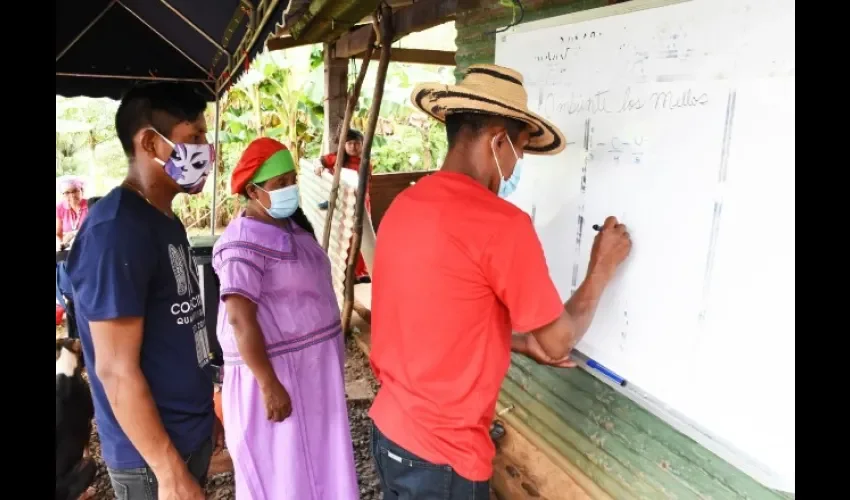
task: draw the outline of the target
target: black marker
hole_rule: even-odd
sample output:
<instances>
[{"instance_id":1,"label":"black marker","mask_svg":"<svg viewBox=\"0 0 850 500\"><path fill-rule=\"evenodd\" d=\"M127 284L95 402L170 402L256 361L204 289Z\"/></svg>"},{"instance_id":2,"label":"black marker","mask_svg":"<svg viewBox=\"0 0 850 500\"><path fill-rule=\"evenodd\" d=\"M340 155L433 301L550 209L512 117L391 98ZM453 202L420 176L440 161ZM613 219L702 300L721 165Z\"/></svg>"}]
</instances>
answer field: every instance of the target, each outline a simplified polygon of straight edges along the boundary
<instances>
[{"instance_id":1,"label":"black marker","mask_svg":"<svg viewBox=\"0 0 850 500\"><path fill-rule=\"evenodd\" d=\"M599 224L595 224L591 227L596 231L600 231L602 230L602 226L598 225Z\"/></svg>"}]
</instances>

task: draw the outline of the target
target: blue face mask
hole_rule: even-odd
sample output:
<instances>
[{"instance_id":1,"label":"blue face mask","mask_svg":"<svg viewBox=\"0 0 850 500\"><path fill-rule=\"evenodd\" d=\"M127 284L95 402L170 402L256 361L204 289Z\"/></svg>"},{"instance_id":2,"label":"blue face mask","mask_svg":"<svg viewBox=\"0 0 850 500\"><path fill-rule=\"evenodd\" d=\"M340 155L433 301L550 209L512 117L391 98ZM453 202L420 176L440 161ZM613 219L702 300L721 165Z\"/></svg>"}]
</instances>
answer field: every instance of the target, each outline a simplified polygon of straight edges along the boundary
<instances>
[{"instance_id":1,"label":"blue face mask","mask_svg":"<svg viewBox=\"0 0 850 500\"><path fill-rule=\"evenodd\" d=\"M516 158L515 166L510 178L505 179L502 173L499 162L495 152L495 143L496 137L494 137L491 146L499 175L500 181L498 195L501 198L506 198L515 191L521 177L523 158L519 158L510 138L507 134L506 137Z\"/></svg>"},{"instance_id":2,"label":"blue face mask","mask_svg":"<svg viewBox=\"0 0 850 500\"><path fill-rule=\"evenodd\" d=\"M289 217L295 212L299 205L299 192L297 183L289 186L274 190L267 191L261 187L254 185L259 189L267 193L270 199L270 207L266 208L257 199L257 201L266 211L270 216L276 219L284 219Z\"/></svg>"}]
</instances>

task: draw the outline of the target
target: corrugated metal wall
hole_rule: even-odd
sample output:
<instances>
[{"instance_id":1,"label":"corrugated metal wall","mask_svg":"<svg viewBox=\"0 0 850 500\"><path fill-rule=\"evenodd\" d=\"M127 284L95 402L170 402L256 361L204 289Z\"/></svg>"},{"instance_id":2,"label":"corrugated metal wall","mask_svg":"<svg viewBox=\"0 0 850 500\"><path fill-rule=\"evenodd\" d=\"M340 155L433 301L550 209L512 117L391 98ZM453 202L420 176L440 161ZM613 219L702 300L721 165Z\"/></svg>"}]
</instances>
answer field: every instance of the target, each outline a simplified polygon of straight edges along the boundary
<instances>
[{"instance_id":1,"label":"corrugated metal wall","mask_svg":"<svg viewBox=\"0 0 850 500\"><path fill-rule=\"evenodd\" d=\"M557 370L540 366L516 354L500 395L500 408L509 410L511 417L518 419L615 499L660 498L694 499L699 498L728 499L738 498L761 499L794 498L771 491L648 412L580 369ZM457 38L457 79L470 64L494 62L495 35L488 33L511 22L512 9L494 0L478 8L458 13L456 20ZM525 0L525 22L616 3L607 0Z\"/></svg>"},{"instance_id":2,"label":"corrugated metal wall","mask_svg":"<svg viewBox=\"0 0 850 500\"><path fill-rule=\"evenodd\" d=\"M353 180L350 175L343 175L340 180L340 187L337 205L334 214L328 253L331 263L332 279L338 302L341 306L343 301L345 273L348 251L353 233L354 219L354 208L356 196L356 173L343 169L343 173L355 173ZM307 160L302 159L298 181L302 208L314 228L317 237L321 240L324 230L327 212L319 208L320 203L328 200L333 178L331 174L324 170L321 176L314 174L315 165Z\"/></svg>"}]
</instances>

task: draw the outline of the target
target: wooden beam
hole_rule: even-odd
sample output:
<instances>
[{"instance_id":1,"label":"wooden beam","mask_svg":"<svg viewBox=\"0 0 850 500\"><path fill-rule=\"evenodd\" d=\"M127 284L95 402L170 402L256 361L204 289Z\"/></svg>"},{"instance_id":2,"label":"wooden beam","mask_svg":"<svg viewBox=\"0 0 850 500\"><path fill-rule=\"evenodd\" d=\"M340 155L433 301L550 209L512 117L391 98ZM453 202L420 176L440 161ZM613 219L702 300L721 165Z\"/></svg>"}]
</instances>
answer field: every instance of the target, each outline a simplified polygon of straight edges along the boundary
<instances>
[{"instance_id":1,"label":"wooden beam","mask_svg":"<svg viewBox=\"0 0 850 500\"><path fill-rule=\"evenodd\" d=\"M448 51L424 49L415 49L391 48L390 61L392 62L433 65L456 66L455 57L456 52ZM354 58L359 59L363 59L364 53L355 54Z\"/></svg>"},{"instance_id":2,"label":"wooden beam","mask_svg":"<svg viewBox=\"0 0 850 500\"><path fill-rule=\"evenodd\" d=\"M496 408L498 417L509 433L515 433L519 436L511 436L523 439L538 450L556 466L568 475L571 482L594 500L611 500L612 496L605 491L594 479L589 477L565 456L563 452L557 449L538 432L546 426L530 426L520 419L518 414L521 413L521 409L516 409L515 405L502 393L499 397ZM618 498L633 498L623 492ZM502 439L507 439L507 435Z\"/></svg>"},{"instance_id":3,"label":"wooden beam","mask_svg":"<svg viewBox=\"0 0 850 500\"><path fill-rule=\"evenodd\" d=\"M595 500L611 500L609 496L594 489L594 496L585 491L568 473L552 460L537 446L532 443L510 420L497 417L505 429L505 434L497 443L497 452L493 462L493 472L492 481L494 488L506 498L514 499L535 498L539 500L546 499Z\"/></svg>"},{"instance_id":4,"label":"wooden beam","mask_svg":"<svg viewBox=\"0 0 850 500\"><path fill-rule=\"evenodd\" d=\"M521 465L511 460L505 456L497 453L492 462L493 470L493 474L491 478L491 486L501 497L513 500L552 500L565 497L553 497L541 494L531 478L530 478Z\"/></svg>"},{"instance_id":5,"label":"wooden beam","mask_svg":"<svg viewBox=\"0 0 850 500\"><path fill-rule=\"evenodd\" d=\"M369 116L366 128L359 172L357 195L355 205L353 236L349 252L346 273L344 296L341 319L343 333L348 334L353 309L354 295L355 264L360 254L362 239L365 208L365 199L371 174L370 163L372 146L382 101L389 62L391 45L387 42L393 38L394 29L392 9L384 3L380 9L380 16L375 16L378 20L379 38L381 45L380 57L376 76ZM341 165L337 164L337 174L341 169Z\"/></svg>"},{"instance_id":6,"label":"wooden beam","mask_svg":"<svg viewBox=\"0 0 850 500\"><path fill-rule=\"evenodd\" d=\"M395 41L408 34L431 28L437 26L453 19L458 6L458 0L422 0L393 14L392 22L395 29L392 40ZM364 52L368 46L369 32L373 30L371 26L364 26L355 29L342 36L334 45L335 56L341 58L348 58Z\"/></svg>"},{"instance_id":7,"label":"wooden beam","mask_svg":"<svg viewBox=\"0 0 850 500\"><path fill-rule=\"evenodd\" d=\"M373 50L371 46L376 36L373 32L370 37L372 41L368 54L361 67L344 109L343 121L337 130L329 129L329 119L327 113L324 118L326 136L332 133L336 133L337 154L333 180L329 198L324 232L322 242L322 246L325 251L329 249L331 226L339 192L339 187L343 165L345 141L339 141L340 137L347 133L360 93L361 88L366 75ZM325 43L324 50L326 60L330 56L330 46Z\"/></svg>"},{"instance_id":8,"label":"wooden beam","mask_svg":"<svg viewBox=\"0 0 850 500\"><path fill-rule=\"evenodd\" d=\"M324 93L325 97L324 108L324 137L323 152L327 153L336 148L340 132L340 125L345 115L347 96L348 68L348 61L344 59L338 59L330 57L329 45L324 44Z\"/></svg>"},{"instance_id":9,"label":"wooden beam","mask_svg":"<svg viewBox=\"0 0 850 500\"><path fill-rule=\"evenodd\" d=\"M385 0L385 3L391 7L395 11L399 10L404 7L412 5L417 2L415 0ZM372 16L370 15L363 18L357 25L371 24L372 20Z\"/></svg>"},{"instance_id":10,"label":"wooden beam","mask_svg":"<svg viewBox=\"0 0 850 500\"><path fill-rule=\"evenodd\" d=\"M297 40L288 35L284 36L269 38L266 42L266 46L269 51L283 50L309 44L309 43Z\"/></svg>"},{"instance_id":11,"label":"wooden beam","mask_svg":"<svg viewBox=\"0 0 850 500\"><path fill-rule=\"evenodd\" d=\"M290 14L289 25L278 25L275 30L272 36L267 40L266 45L269 51L278 50L283 50L297 46L306 45L310 43L302 40L298 41L292 38L290 31L292 23L294 19ZM418 0L384 0L394 11L416 4ZM364 25L371 25L371 14L360 20L355 26L358 27L364 27Z\"/></svg>"},{"instance_id":12,"label":"wooden beam","mask_svg":"<svg viewBox=\"0 0 850 500\"><path fill-rule=\"evenodd\" d=\"M371 283L363 283L354 286L354 301L353 308L356 314L368 323L371 323Z\"/></svg>"}]
</instances>

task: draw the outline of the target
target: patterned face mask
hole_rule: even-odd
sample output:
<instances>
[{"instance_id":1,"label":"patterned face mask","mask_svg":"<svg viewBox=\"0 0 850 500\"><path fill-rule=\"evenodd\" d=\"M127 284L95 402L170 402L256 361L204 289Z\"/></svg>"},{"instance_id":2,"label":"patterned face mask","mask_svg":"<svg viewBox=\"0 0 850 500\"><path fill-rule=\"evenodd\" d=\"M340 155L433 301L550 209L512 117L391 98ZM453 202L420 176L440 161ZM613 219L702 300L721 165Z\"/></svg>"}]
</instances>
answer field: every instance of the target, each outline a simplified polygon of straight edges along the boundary
<instances>
[{"instance_id":1,"label":"patterned face mask","mask_svg":"<svg viewBox=\"0 0 850 500\"><path fill-rule=\"evenodd\" d=\"M166 173L180 185L184 192L191 194L196 194L202 191L206 180L215 162L215 147L211 144L202 144L174 143L154 129L150 129L156 133L173 148L172 152L168 160L164 161L158 158L153 158L156 162L163 166Z\"/></svg>"}]
</instances>

